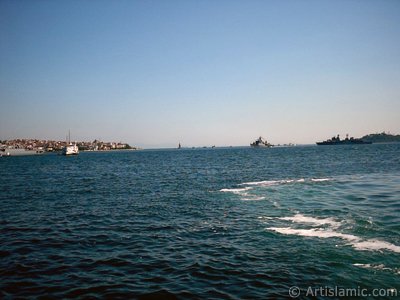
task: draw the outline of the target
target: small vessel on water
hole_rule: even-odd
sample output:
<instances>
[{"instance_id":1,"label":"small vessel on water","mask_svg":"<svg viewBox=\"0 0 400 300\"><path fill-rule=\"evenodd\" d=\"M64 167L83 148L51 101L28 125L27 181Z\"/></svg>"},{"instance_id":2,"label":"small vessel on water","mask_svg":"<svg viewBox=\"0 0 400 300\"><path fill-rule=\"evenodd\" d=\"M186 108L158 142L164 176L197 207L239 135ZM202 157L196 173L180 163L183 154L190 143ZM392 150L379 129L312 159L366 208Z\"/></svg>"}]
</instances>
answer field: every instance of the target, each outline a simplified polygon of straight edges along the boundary
<instances>
[{"instance_id":1,"label":"small vessel on water","mask_svg":"<svg viewBox=\"0 0 400 300\"><path fill-rule=\"evenodd\" d=\"M70 140L70 131L69 131L67 144L66 145L62 150L62 155L66 155L64 156L71 155L78 155L79 153L79 149L75 141L75 144L72 144Z\"/></svg>"},{"instance_id":2,"label":"small vessel on water","mask_svg":"<svg viewBox=\"0 0 400 300\"><path fill-rule=\"evenodd\" d=\"M178 148L179 149L183 148L181 147L181 143L179 141Z\"/></svg>"},{"instance_id":3,"label":"small vessel on water","mask_svg":"<svg viewBox=\"0 0 400 300\"><path fill-rule=\"evenodd\" d=\"M268 140L264 140L261 136L259 138L249 145L252 147L266 147L268 148L274 146L266 141Z\"/></svg>"},{"instance_id":4,"label":"small vessel on water","mask_svg":"<svg viewBox=\"0 0 400 300\"><path fill-rule=\"evenodd\" d=\"M336 136L338 137L332 137L332 138L322 142L316 142L317 145L339 145L358 144L372 144L372 142L364 141L362 139L358 139L353 137L349 137L347 133L345 140L341 140L339 135Z\"/></svg>"},{"instance_id":5,"label":"small vessel on water","mask_svg":"<svg viewBox=\"0 0 400 300\"><path fill-rule=\"evenodd\" d=\"M79 150L77 145L75 144L70 143L70 144L65 146L62 151L62 155L77 155L79 154Z\"/></svg>"}]
</instances>

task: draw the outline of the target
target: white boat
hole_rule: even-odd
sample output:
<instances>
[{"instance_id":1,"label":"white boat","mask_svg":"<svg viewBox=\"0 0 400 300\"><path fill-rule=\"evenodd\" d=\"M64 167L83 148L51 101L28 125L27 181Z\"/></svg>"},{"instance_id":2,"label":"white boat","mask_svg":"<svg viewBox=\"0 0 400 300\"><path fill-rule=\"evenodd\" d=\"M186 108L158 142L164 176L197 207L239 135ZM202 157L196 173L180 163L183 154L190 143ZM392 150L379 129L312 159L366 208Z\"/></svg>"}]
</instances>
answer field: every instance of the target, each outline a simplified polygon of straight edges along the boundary
<instances>
[{"instance_id":1,"label":"white boat","mask_svg":"<svg viewBox=\"0 0 400 300\"><path fill-rule=\"evenodd\" d=\"M273 145L269 143L260 136L257 140L250 144L251 147L268 147L268 148L273 146Z\"/></svg>"},{"instance_id":2,"label":"white boat","mask_svg":"<svg viewBox=\"0 0 400 300\"><path fill-rule=\"evenodd\" d=\"M77 155L79 154L79 150L77 145L75 144L70 143L70 144L64 147L62 151L62 154L65 155Z\"/></svg>"},{"instance_id":3,"label":"white boat","mask_svg":"<svg viewBox=\"0 0 400 300\"><path fill-rule=\"evenodd\" d=\"M79 153L79 149L75 141L75 144L72 144L70 141L70 133L69 131L67 144L62 150L62 155L78 155Z\"/></svg>"}]
</instances>

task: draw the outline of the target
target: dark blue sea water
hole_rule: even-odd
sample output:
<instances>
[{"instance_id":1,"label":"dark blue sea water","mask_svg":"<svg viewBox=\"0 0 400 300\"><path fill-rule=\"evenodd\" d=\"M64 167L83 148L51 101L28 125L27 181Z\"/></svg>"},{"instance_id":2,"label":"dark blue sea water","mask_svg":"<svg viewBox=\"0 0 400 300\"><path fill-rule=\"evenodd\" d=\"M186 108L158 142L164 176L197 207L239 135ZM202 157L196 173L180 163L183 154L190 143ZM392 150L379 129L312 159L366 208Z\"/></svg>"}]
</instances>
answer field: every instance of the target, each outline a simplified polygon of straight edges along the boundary
<instances>
[{"instance_id":1,"label":"dark blue sea water","mask_svg":"<svg viewBox=\"0 0 400 300\"><path fill-rule=\"evenodd\" d=\"M289 287L298 287L301 298L309 298L308 287L331 289L338 288L381 289L380 293L397 291L400 297L400 144L372 144L374 145L316 146L262 149L243 148L82 153L74 158L54 155L0 158L0 298L50 298L177 299L289 299Z\"/></svg>"}]
</instances>

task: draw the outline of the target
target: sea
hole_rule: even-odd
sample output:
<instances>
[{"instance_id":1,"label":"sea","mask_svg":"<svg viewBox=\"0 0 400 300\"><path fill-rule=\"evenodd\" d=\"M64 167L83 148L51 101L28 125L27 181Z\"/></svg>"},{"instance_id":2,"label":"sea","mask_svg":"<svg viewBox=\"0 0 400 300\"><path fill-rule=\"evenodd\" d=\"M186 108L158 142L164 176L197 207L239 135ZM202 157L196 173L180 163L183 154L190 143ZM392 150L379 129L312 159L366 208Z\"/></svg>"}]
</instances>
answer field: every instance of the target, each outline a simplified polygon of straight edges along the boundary
<instances>
[{"instance_id":1,"label":"sea","mask_svg":"<svg viewBox=\"0 0 400 300\"><path fill-rule=\"evenodd\" d=\"M374 144L365 145L273 147L268 149L240 148L175 149L109 152L84 152L72 157L53 155L0 157L0 299L308 299L400 299L400 144Z\"/></svg>"}]
</instances>

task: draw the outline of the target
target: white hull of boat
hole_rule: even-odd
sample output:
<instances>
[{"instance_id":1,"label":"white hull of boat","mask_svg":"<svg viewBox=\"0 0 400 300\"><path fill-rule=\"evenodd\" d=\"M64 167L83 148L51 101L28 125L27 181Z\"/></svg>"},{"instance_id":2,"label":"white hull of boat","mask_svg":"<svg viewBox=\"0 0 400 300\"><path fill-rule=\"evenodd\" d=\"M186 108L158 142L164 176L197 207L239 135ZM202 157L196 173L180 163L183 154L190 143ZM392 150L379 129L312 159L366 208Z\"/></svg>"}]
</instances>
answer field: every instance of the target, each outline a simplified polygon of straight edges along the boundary
<instances>
[{"instance_id":1,"label":"white hull of boat","mask_svg":"<svg viewBox=\"0 0 400 300\"><path fill-rule=\"evenodd\" d=\"M62 151L62 154L67 156L68 155L77 155L79 154L79 150L77 145L68 145L70 146L66 146Z\"/></svg>"}]
</instances>

